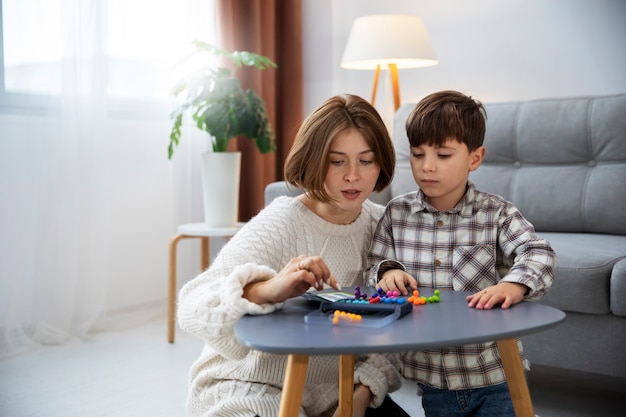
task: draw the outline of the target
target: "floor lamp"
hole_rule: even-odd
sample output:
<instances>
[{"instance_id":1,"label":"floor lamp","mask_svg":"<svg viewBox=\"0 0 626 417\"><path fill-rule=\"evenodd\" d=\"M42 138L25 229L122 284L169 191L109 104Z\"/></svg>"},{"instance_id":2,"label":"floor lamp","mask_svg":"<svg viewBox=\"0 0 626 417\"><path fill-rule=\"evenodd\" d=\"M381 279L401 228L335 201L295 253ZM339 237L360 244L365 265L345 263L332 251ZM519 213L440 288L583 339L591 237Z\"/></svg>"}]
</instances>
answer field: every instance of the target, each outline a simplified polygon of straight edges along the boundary
<instances>
[{"instance_id":1,"label":"floor lamp","mask_svg":"<svg viewBox=\"0 0 626 417\"><path fill-rule=\"evenodd\" d=\"M436 65L438 61L433 50L425 27L421 18L417 16L407 15L372 15L358 18L354 21L341 61L341 67L346 69L365 70L375 70L371 102L374 106L381 67L387 66L390 72L394 102L394 111L400 106L400 97L398 69L423 67Z\"/></svg>"}]
</instances>

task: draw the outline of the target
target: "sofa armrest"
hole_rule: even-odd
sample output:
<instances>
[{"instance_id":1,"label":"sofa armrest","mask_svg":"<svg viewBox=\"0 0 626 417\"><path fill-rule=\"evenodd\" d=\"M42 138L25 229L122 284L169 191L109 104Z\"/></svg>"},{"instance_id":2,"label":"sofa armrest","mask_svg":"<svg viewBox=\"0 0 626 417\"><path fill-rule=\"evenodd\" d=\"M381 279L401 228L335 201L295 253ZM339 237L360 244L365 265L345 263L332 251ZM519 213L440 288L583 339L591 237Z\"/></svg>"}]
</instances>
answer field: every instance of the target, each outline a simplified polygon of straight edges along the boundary
<instances>
[{"instance_id":1,"label":"sofa armrest","mask_svg":"<svg viewBox=\"0 0 626 417\"><path fill-rule=\"evenodd\" d=\"M269 205L276 197L283 196L287 196L294 197L300 194L304 191L299 188L290 185L284 181L278 181L270 183L266 186L265 191L264 198L265 206Z\"/></svg>"},{"instance_id":2,"label":"sofa armrest","mask_svg":"<svg viewBox=\"0 0 626 417\"><path fill-rule=\"evenodd\" d=\"M610 288L610 302L612 313L618 316L626 316L626 257L617 262L613 267L611 275Z\"/></svg>"}]
</instances>

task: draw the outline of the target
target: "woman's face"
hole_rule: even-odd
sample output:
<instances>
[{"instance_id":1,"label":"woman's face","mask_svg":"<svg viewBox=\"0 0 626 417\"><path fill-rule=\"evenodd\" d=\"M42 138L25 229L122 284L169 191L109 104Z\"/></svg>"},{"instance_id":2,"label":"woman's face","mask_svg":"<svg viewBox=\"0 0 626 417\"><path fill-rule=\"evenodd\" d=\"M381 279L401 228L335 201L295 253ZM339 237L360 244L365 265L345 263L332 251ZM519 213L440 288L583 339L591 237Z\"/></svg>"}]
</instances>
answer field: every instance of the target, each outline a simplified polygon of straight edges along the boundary
<instances>
[{"instance_id":1,"label":"woman's face","mask_svg":"<svg viewBox=\"0 0 626 417\"><path fill-rule=\"evenodd\" d=\"M329 153L329 166L324 183L325 190L334 201L330 203L329 209L337 215L354 222L360 211L363 203L373 191L379 176L380 168L376 162L374 152L369 146L361 133L355 129L348 129L338 134L332 141Z\"/></svg>"}]
</instances>

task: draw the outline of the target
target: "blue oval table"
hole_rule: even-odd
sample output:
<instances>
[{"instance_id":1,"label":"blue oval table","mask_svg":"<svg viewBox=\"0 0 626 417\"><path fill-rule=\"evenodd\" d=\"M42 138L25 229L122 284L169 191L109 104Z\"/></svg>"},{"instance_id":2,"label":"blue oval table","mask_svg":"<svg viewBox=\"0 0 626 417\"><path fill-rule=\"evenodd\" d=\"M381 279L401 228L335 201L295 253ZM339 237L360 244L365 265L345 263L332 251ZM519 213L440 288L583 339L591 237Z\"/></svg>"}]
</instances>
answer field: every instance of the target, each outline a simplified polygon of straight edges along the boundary
<instances>
[{"instance_id":1,"label":"blue oval table","mask_svg":"<svg viewBox=\"0 0 626 417\"><path fill-rule=\"evenodd\" d=\"M305 380L309 355L340 355L339 386L339 411L341 417L352 417L352 402L354 355L364 353L404 351L451 347L472 343L496 340L499 349L517 417L535 417L515 337L543 330L558 324L565 319L565 312L536 302L523 302L508 309L479 310L467 307L466 296L471 293L441 290L440 302L414 306L412 312L385 326L374 330L355 326L335 326L331 324L306 324L304 317L319 308L319 303L299 298L288 300L282 308L270 314L254 316L248 315L239 320L235 327L236 336L241 343L250 348L271 353L288 354L279 417L298 417ZM433 289L420 289L420 295L429 296L433 294Z\"/></svg>"}]
</instances>

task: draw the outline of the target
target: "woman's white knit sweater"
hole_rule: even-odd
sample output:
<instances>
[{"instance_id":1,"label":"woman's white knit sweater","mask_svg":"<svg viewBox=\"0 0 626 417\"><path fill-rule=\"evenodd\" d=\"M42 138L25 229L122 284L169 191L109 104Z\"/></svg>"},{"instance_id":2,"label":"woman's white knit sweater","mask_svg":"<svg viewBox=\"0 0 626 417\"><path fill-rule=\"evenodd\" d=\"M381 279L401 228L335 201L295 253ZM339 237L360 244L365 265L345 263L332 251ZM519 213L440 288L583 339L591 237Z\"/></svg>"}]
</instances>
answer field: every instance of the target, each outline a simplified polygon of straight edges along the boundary
<instances>
[{"instance_id":1,"label":"woman's white knit sweater","mask_svg":"<svg viewBox=\"0 0 626 417\"><path fill-rule=\"evenodd\" d=\"M278 413L287 355L270 354L249 349L238 343L234 333L235 322L245 314L266 314L282 307L282 304L254 304L242 297L244 286L251 282L269 279L284 267L290 259L299 255L318 255L322 257L341 286L363 285L366 255L376 223L382 214L383 208L369 201L365 202L358 218L350 225L338 225L327 222L309 210L297 198L279 197L244 226L220 252L208 270L186 284L179 293L178 322L182 329L201 338L206 345L190 372L190 389L187 402L188 416L207 416L275 417ZM314 417L331 415L338 402L338 356L310 356L300 417ZM399 388L401 379L392 364L382 354L356 356L354 380L369 387L373 394L370 406L378 407L386 394Z\"/></svg>"}]
</instances>

